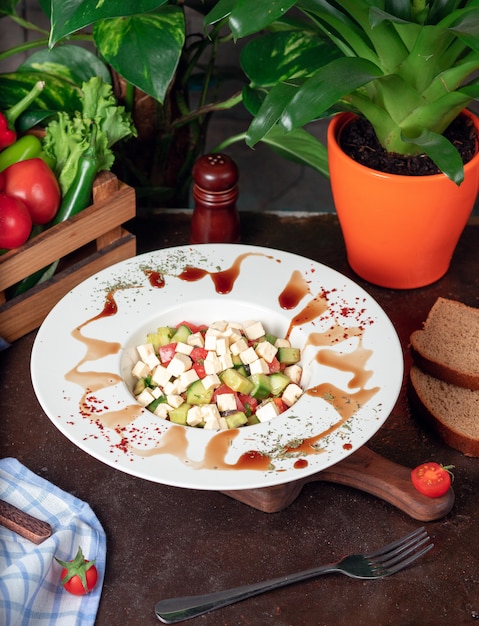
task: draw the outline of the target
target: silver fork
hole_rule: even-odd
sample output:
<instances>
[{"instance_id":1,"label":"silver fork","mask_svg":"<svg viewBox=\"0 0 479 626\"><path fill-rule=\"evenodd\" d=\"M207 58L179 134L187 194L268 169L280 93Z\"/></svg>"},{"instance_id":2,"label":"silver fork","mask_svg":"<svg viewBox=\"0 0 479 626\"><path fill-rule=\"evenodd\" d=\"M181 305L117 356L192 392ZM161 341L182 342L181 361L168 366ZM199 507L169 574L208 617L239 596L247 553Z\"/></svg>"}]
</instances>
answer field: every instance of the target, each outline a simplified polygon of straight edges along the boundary
<instances>
[{"instance_id":1,"label":"silver fork","mask_svg":"<svg viewBox=\"0 0 479 626\"><path fill-rule=\"evenodd\" d=\"M310 579L323 574L339 572L353 578L366 579L372 579L383 578L396 573L408 566L431 549L433 546L424 526L375 552L366 555L356 554L344 557L339 562L312 568L303 571L257 583L249 584L217 592L199 595L165 599L158 602L155 607L155 614L161 622L168 624L180 622L274 589L304 580Z\"/></svg>"}]
</instances>

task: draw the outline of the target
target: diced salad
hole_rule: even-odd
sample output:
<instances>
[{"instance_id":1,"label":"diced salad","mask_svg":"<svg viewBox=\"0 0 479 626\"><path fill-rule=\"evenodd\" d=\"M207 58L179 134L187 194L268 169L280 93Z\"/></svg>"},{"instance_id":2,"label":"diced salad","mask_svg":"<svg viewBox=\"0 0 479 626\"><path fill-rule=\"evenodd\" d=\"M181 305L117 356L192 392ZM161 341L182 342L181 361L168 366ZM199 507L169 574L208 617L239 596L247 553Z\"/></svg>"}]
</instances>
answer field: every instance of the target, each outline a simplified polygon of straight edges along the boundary
<instances>
[{"instance_id":1,"label":"diced salad","mask_svg":"<svg viewBox=\"0 0 479 626\"><path fill-rule=\"evenodd\" d=\"M159 417L181 425L211 429L227 429L256 424L276 417L295 403L303 393L301 386L302 368L300 364L301 350L290 345L290 340L267 334L261 322L248 320L242 324L221 320L207 326L198 326L185 321L175 327L165 326L147 335L146 343L136 347L139 357L131 371L135 382L133 392L138 402Z\"/></svg>"}]
</instances>

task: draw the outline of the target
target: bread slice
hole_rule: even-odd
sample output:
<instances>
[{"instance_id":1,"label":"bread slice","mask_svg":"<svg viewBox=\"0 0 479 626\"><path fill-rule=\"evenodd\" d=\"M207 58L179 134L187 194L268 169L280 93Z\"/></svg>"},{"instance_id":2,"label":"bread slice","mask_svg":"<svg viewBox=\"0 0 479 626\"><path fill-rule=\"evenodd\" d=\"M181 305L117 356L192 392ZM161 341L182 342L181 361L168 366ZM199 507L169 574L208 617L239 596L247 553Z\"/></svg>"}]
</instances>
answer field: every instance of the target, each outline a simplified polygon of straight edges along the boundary
<instances>
[{"instance_id":1,"label":"bread slice","mask_svg":"<svg viewBox=\"0 0 479 626\"><path fill-rule=\"evenodd\" d=\"M452 385L429 375L413 364L410 371L410 377L409 394L412 405L448 445L468 456L479 457L479 392Z\"/></svg>"},{"instance_id":2,"label":"bread slice","mask_svg":"<svg viewBox=\"0 0 479 626\"><path fill-rule=\"evenodd\" d=\"M460 302L439 297L432 307L422 329L413 332L410 338L410 347L412 356L415 362L425 372L448 383L474 390L479 390L479 309L467 306Z\"/></svg>"}]
</instances>

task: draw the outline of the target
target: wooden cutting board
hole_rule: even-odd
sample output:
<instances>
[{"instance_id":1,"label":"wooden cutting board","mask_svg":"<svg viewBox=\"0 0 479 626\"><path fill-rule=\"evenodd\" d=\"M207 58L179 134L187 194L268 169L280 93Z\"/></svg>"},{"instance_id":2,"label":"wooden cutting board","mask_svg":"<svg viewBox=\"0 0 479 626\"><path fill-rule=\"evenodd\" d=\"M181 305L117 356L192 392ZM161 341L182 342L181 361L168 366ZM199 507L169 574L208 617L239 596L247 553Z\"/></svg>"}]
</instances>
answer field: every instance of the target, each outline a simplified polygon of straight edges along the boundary
<instances>
[{"instance_id":1,"label":"wooden cutting board","mask_svg":"<svg viewBox=\"0 0 479 626\"><path fill-rule=\"evenodd\" d=\"M282 510L295 501L305 484L318 481L332 482L352 487L376 496L398 508L416 520L429 521L440 519L449 513L454 504L455 496L452 487L443 497L431 498L422 495L413 487L410 477L411 469L388 460L364 446L345 459L324 470L298 480L275 486L254 489L225 491L223 493L263 512L272 513Z\"/></svg>"}]
</instances>

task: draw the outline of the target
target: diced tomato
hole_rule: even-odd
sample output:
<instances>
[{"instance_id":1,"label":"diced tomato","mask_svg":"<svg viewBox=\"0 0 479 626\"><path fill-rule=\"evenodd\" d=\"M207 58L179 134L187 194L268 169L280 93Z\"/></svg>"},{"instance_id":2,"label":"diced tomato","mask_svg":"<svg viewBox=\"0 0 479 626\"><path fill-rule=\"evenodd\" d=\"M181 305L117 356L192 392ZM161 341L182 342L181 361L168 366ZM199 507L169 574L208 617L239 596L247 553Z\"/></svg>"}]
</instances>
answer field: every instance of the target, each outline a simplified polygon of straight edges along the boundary
<instances>
[{"instance_id":1,"label":"diced tomato","mask_svg":"<svg viewBox=\"0 0 479 626\"><path fill-rule=\"evenodd\" d=\"M245 394L238 394L237 399L237 406L238 410L245 412L248 417L255 412L258 405L258 401L257 399Z\"/></svg>"},{"instance_id":2,"label":"diced tomato","mask_svg":"<svg viewBox=\"0 0 479 626\"><path fill-rule=\"evenodd\" d=\"M280 411L281 413L287 410L288 407L281 398L273 398L273 401L276 405Z\"/></svg>"},{"instance_id":3,"label":"diced tomato","mask_svg":"<svg viewBox=\"0 0 479 626\"><path fill-rule=\"evenodd\" d=\"M176 328L179 328L181 326L185 326L190 329L192 333L196 333L198 330L198 329L197 325L187 321L183 321L176 325Z\"/></svg>"},{"instance_id":4,"label":"diced tomato","mask_svg":"<svg viewBox=\"0 0 479 626\"><path fill-rule=\"evenodd\" d=\"M275 356L269 365L269 373L275 373L279 372L281 368L281 364L280 363L276 357Z\"/></svg>"},{"instance_id":5,"label":"diced tomato","mask_svg":"<svg viewBox=\"0 0 479 626\"><path fill-rule=\"evenodd\" d=\"M205 349L201 347L194 347L189 356L195 362L199 361L203 361L207 356L209 352Z\"/></svg>"},{"instance_id":6,"label":"diced tomato","mask_svg":"<svg viewBox=\"0 0 479 626\"><path fill-rule=\"evenodd\" d=\"M196 372L199 378L202 379L206 376L206 372L205 369L204 364L197 361L192 363L192 367Z\"/></svg>"},{"instance_id":7,"label":"diced tomato","mask_svg":"<svg viewBox=\"0 0 479 626\"><path fill-rule=\"evenodd\" d=\"M159 347L158 352L161 363L164 365L172 360L173 356L175 355L177 343L173 342Z\"/></svg>"},{"instance_id":8,"label":"diced tomato","mask_svg":"<svg viewBox=\"0 0 479 626\"><path fill-rule=\"evenodd\" d=\"M235 393L230 387L225 384L222 384L218 387L217 387L214 393L213 397L213 401L216 402L216 398L218 395L225 394L225 393L232 394L232 393L236 395L236 391Z\"/></svg>"},{"instance_id":9,"label":"diced tomato","mask_svg":"<svg viewBox=\"0 0 479 626\"><path fill-rule=\"evenodd\" d=\"M207 330L208 326L204 324L198 325L192 323L188 321L183 321L175 326L177 327L175 328L179 328L182 324L190 329L192 333L203 332Z\"/></svg>"}]
</instances>

